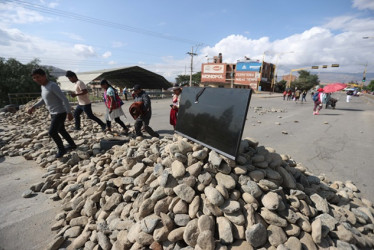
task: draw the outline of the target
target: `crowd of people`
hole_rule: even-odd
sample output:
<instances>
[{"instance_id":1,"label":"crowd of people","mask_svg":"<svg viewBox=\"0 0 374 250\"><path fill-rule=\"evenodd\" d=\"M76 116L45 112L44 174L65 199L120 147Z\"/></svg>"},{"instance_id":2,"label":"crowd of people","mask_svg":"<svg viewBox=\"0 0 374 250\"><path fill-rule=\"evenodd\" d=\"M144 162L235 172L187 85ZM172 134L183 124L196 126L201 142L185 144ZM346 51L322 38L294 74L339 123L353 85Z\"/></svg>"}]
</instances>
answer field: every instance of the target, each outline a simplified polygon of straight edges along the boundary
<instances>
[{"instance_id":1,"label":"crowd of people","mask_svg":"<svg viewBox=\"0 0 374 250\"><path fill-rule=\"evenodd\" d=\"M123 128L123 134L128 135L130 130L119 117L126 116L122 108L123 102L119 95L117 90L105 79L100 82L103 92L103 96L106 109L105 119L106 123L94 115L91 107L91 103L86 85L79 79L75 73L71 71L67 71L65 75L74 85L74 92L69 93L71 97L76 97L78 102L73 114L69 101L58 85L54 82L48 79L45 71L39 68L32 71L32 79L41 86L41 97L39 101L26 111L31 114L40 106L45 105L51 116L51 121L49 131L49 136L53 139L57 146L57 151L56 158L60 158L70 150L76 149L77 146L72 138L65 128L65 122L67 117L69 121L75 120L74 130L81 130L81 125L80 116L84 111L88 118L94 121L101 127L102 131L111 131L112 125L113 120ZM149 126L152 115L151 100L148 94L144 91L140 85L136 84L129 92L126 87L123 91L124 98L128 101L128 96L131 92L134 101L129 110L131 116L135 119L134 128L135 136L143 136L143 132L147 132L151 137L159 137L159 134ZM180 96L182 88L176 85L169 90L174 92L170 114L170 123L175 130L179 106ZM62 138L68 142L68 146L64 146Z\"/></svg>"},{"instance_id":2,"label":"crowd of people","mask_svg":"<svg viewBox=\"0 0 374 250\"><path fill-rule=\"evenodd\" d=\"M318 88L315 94L313 91L312 91L310 96L314 104L313 113L313 115L318 115L324 104L326 109L327 109L330 105L332 109L335 109L338 100L332 97L330 93L325 93L323 89L324 88ZM295 88L294 92L292 89L288 89L283 92L283 100L298 102L301 95L301 102L307 102L306 98L307 94L307 91L305 90L302 91ZM352 94L348 92L347 93L347 102L349 102Z\"/></svg>"}]
</instances>

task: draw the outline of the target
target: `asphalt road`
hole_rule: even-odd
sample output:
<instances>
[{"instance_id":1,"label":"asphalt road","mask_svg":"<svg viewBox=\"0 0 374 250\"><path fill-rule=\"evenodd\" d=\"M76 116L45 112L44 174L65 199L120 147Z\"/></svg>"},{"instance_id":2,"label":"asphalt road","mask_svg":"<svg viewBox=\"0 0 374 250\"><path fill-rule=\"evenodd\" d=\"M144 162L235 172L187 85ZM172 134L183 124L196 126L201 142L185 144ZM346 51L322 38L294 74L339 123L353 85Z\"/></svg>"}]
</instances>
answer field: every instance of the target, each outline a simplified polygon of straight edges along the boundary
<instances>
[{"instance_id":1,"label":"asphalt road","mask_svg":"<svg viewBox=\"0 0 374 250\"><path fill-rule=\"evenodd\" d=\"M252 97L242 138L251 137L257 139L262 145L274 148L278 153L287 154L306 167L313 173L317 175L325 174L332 181L337 180L341 181L352 180L360 189L364 197L374 201L374 185L373 178L374 156L373 152L374 140L374 100L366 97L354 97L350 103L346 103L344 94L332 94L338 101L336 109L322 109L319 115L313 116L313 104L309 94L307 98L307 102L302 104L291 101L285 101L278 95L257 94ZM152 99L153 116L150 125L162 135L174 133L169 122L170 100L166 99ZM93 111L104 113L104 103L97 103L93 105ZM124 111L128 114L127 110L131 102L129 100L123 107ZM129 115L123 121L133 123L132 119Z\"/></svg>"}]
</instances>

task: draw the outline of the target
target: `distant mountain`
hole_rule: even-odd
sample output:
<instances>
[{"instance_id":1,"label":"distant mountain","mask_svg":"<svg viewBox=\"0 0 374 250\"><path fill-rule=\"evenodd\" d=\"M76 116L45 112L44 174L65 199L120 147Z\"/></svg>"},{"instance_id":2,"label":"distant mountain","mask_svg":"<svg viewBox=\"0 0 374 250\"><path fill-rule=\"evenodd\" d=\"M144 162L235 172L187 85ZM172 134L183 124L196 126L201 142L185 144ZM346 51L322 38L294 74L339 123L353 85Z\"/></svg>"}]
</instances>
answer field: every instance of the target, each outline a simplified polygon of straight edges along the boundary
<instances>
[{"instance_id":1,"label":"distant mountain","mask_svg":"<svg viewBox=\"0 0 374 250\"><path fill-rule=\"evenodd\" d=\"M324 72L320 72L315 74L318 75L318 76L321 83L333 83L338 82L343 83L356 82L360 85L362 83L363 73L338 73ZM369 84L371 80L374 80L374 73L368 73L367 72L366 77L365 85Z\"/></svg>"},{"instance_id":2,"label":"distant mountain","mask_svg":"<svg viewBox=\"0 0 374 250\"><path fill-rule=\"evenodd\" d=\"M66 70L52 66L48 65L43 65L43 67L45 67L49 70L51 75L57 78L61 76L64 76L66 72Z\"/></svg>"}]
</instances>

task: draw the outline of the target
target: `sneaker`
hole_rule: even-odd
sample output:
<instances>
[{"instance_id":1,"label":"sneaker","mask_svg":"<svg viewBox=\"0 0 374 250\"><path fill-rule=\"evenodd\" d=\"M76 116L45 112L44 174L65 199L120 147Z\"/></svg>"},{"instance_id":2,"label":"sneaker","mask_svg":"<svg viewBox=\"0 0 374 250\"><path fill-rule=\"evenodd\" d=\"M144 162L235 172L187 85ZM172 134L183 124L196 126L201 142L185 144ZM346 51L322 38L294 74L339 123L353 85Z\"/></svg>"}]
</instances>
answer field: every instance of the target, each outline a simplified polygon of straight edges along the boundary
<instances>
[{"instance_id":1,"label":"sneaker","mask_svg":"<svg viewBox=\"0 0 374 250\"><path fill-rule=\"evenodd\" d=\"M313 112L313 115L316 115L316 112Z\"/></svg>"},{"instance_id":2,"label":"sneaker","mask_svg":"<svg viewBox=\"0 0 374 250\"><path fill-rule=\"evenodd\" d=\"M66 147L65 148L66 151L72 150L75 150L77 147L77 145L69 145Z\"/></svg>"},{"instance_id":3,"label":"sneaker","mask_svg":"<svg viewBox=\"0 0 374 250\"><path fill-rule=\"evenodd\" d=\"M59 150L55 157L58 158L60 158L67 153L66 150Z\"/></svg>"}]
</instances>

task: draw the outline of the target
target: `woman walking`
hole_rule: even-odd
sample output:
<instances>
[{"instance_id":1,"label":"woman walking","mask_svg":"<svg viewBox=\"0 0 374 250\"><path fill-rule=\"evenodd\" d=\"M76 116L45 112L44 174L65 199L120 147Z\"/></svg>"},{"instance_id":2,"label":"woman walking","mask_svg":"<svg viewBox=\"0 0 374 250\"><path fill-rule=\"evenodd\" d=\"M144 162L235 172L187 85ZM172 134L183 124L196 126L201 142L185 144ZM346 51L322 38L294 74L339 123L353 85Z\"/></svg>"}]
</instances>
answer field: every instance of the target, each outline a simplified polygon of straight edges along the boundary
<instances>
[{"instance_id":1,"label":"woman walking","mask_svg":"<svg viewBox=\"0 0 374 250\"><path fill-rule=\"evenodd\" d=\"M313 115L318 115L320 110L322 109L322 98L323 90L324 89L320 88L316 91L318 92L314 94L313 98L314 104Z\"/></svg>"},{"instance_id":2,"label":"woman walking","mask_svg":"<svg viewBox=\"0 0 374 250\"><path fill-rule=\"evenodd\" d=\"M101 86L104 90L104 98L105 104L107 108L106 116L106 120L107 130L111 132L111 121L113 120L117 123L123 128L124 132L124 134L128 134L129 130L123 122L121 121L120 116L125 116L125 115L121 107L122 103L115 89L109 84L107 80L106 81L105 79L101 81Z\"/></svg>"},{"instance_id":3,"label":"woman walking","mask_svg":"<svg viewBox=\"0 0 374 250\"><path fill-rule=\"evenodd\" d=\"M170 89L172 90L174 94L173 94L171 107L170 114L170 123L173 127L175 131L177 120L177 116L179 108L180 100L180 95L182 91L181 87L180 87L176 84Z\"/></svg>"}]
</instances>

